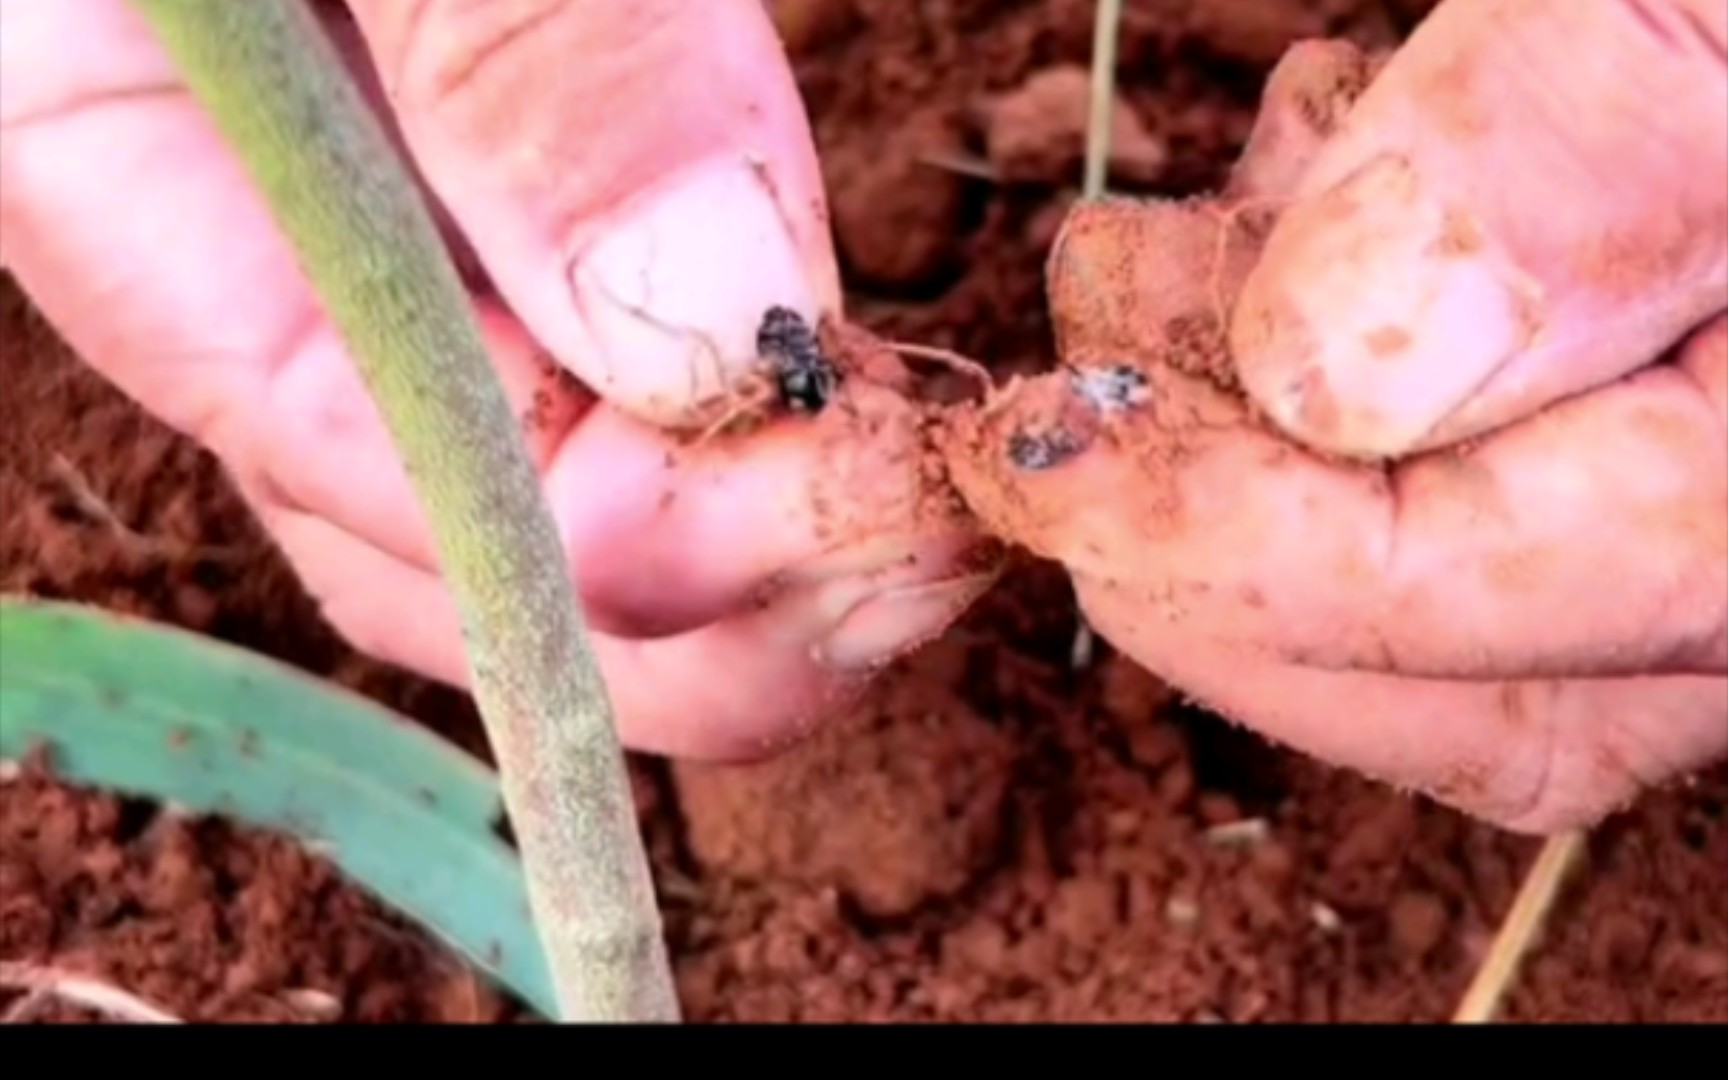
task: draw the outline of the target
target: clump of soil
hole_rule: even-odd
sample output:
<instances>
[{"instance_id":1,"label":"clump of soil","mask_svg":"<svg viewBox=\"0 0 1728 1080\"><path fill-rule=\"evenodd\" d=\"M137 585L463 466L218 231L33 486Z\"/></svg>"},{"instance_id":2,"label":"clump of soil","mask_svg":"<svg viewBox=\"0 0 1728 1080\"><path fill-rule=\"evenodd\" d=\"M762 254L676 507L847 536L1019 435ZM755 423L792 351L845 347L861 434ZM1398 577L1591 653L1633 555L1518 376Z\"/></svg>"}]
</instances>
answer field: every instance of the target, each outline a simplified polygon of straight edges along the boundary
<instances>
[{"instance_id":1,"label":"clump of soil","mask_svg":"<svg viewBox=\"0 0 1728 1080\"><path fill-rule=\"evenodd\" d=\"M1070 662L1077 621L1069 585L1051 567L1027 561L941 642L894 667L878 689L833 728L771 762L735 770L632 759L685 1012L691 1020L1432 1021L1449 1015L1509 905L1536 846L1412 797L1284 752L1193 707L1106 647L1083 669ZM1061 183L1003 184L915 163L929 146L983 159L982 105L1089 55L1091 2L909 4L899 0L774 5L805 20L794 50L855 271L847 315L883 337L948 347L987 362L998 377L1047 371L1056 353L1044 293L1044 261L1071 197ZM34 779L0 786L1 961L75 958L129 991L198 1017L330 1020L295 1007L335 998L343 1019L512 1019L498 997L469 997L466 977L292 847L214 825L144 824L124 804L80 803ZM334 638L208 457L136 411L64 353L9 286L0 296L6 394L0 397L0 588L95 602L197 629L287 660L360 690L485 754L468 700L358 657ZM1654 793L1600 829L1506 1009L1514 1021L1725 1021L1728 1004L1728 766L1681 790ZM1222 187L1248 138L1269 64L1295 34L1343 35L1371 49L1393 44L1425 4L1337 0L1271 5L1190 1L1129 6L1122 46L1122 98L1169 155L1145 191L1184 196ZM898 183L927 193L882 217Z\"/></svg>"},{"instance_id":2,"label":"clump of soil","mask_svg":"<svg viewBox=\"0 0 1728 1080\"><path fill-rule=\"evenodd\" d=\"M914 114L881 145L858 146L852 153L837 152L832 193L834 234L845 272L854 281L870 287L914 293L939 287L959 270L962 248L958 242L969 210L967 178L930 164L956 154L962 145L962 130L952 118L935 110Z\"/></svg>"},{"instance_id":3,"label":"clump of soil","mask_svg":"<svg viewBox=\"0 0 1728 1080\"><path fill-rule=\"evenodd\" d=\"M1084 161L1090 105L1090 72L1085 66L1072 64L1050 67L1034 74L1012 92L986 101L979 110L985 131L986 151L997 179L1008 181L1069 184ZM1168 161L1170 151L1120 95L1114 97L1108 127L1109 146L1108 173L1110 179L1142 186L1157 181Z\"/></svg>"},{"instance_id":4,"label":"clump of soil","mask_svg":"<svg viewBox=\"0 0 1728 1080\"><path fill-rule=\"evenodd\" d=\"M154 806L60 783L40 761L0 778L0 961L40 976L75 976L123 990L152 1008L189 1022L292 1023L363 1022L495 1023L520 1018L521 1011L419 931L342 880L330 864L290 839L235 828L230 823L164 813ZM0 1014L13 1021L80 1022L113 1020L113 1015L51 995L34 995L0 977Z\"/></svg>"},{"instance_id":5,"label":"clump of soil","mask_svg":"<svg viewBox=\"0 0 1728 1080\"><path fill-rule=\"evenodd\" d=\"M673 766L675 790L686 819L685 843L705 873L764 880L787 879L811 885L830 884L874 917L904 916L927 904L954 896L994 859L999 846L1014 749L1006 734L977 714L954 690L953 672L916 671L887 685L869 707L818 733L795 754L744 768L681 763Z\"/></svg>"}]
</instances>

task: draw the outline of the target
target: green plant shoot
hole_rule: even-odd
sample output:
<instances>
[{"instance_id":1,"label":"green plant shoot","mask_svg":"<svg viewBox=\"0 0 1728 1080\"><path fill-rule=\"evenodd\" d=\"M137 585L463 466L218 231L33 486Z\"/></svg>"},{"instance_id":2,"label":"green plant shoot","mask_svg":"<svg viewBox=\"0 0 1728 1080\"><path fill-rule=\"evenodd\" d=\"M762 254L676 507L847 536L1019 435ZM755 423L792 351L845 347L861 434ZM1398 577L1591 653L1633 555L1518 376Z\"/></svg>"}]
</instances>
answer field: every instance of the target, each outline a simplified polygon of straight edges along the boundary
<instances>
[{"instance_id":1,"label":"green plant shoot","mask_svg":"<svg viewBox=\"0 0 1728 1080\"><path fill-rule=\"evenodd\" d=\"M460 613L475 696L486 725L523 862L536 923L565 1020L677 1022L679 1016L654 891L610 707L562 551L516 423L485 349L463 287L425 204L307 3L221 0L134 0L263 193L370 389L428 517L442 571Z\"/></svg>"}]
</instances>

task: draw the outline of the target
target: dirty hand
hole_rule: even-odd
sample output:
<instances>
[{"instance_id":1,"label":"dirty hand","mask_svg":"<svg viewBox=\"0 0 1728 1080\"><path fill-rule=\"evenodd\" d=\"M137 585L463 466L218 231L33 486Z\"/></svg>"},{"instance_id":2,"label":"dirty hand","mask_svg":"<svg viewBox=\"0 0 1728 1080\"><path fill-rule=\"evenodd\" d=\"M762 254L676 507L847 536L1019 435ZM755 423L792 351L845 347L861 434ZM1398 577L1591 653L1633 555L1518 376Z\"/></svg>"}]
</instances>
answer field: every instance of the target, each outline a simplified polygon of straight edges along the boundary
<instances>
[{"instance_id":1,"label":"dirty hand","mask_svg":"<svg viewBox=\"0 0 1728 1080\"><path fill-rule=\"evenodd\" d=\"M1084 609L1103 636L1190 695L1275 739L1432 796L1509 828L1543 833L1594 821L1653 783L1680 777L1728 753L1728 9L1718 0L1576 4L1568 0L1444 2L1344 113L1371 73L1363 58L1342 45L1303 45L1273 75L1259 125L1227 192L1210 204L1102 205L1074 215L1053 258L1050 290L1064 360L1079 366L1131 363L1149 378L1148 396L1110 411L1082 406L1064 381L1026 387L1004 408L977 417L954 467L963 489L995 525L1072 569ZM1028 472L1004 453L1015 433L1047 439L1054 417L1080 451L1059 466Z\"/></svg>"},{"instance_id":2,"label":"dirty hand","mask_svg":"<svg viewBox=\"0 0 1728 1080\"><path fill-rule=\"evenodd\" d=\"M755 332L767 307L838 311L838 285L810 132L782 50L758 0L566 5L355 0L320 7L354 59L374 66L391 115L456 244L468 243L476 307L507 391L529 426L529 441L592 624L628 745L702 756L755 755L801 732L857 689L880 662L938 632L989 580L961 568L970 535L948 523L913 527L909 430L886 400L856 401L876 435L850 436L839 410L779 422L755 436L686 446L662 428L703 425L694 404L755 362ZM0 0L0 217L4 262L68 342L115 384L219 455L338 630L369 653L460 685L467 676L454 608L435 574L430 539L382 424L265 209L127 0ZM547 355L585 384L554 377Z\"/></svg>"}]
</instances>

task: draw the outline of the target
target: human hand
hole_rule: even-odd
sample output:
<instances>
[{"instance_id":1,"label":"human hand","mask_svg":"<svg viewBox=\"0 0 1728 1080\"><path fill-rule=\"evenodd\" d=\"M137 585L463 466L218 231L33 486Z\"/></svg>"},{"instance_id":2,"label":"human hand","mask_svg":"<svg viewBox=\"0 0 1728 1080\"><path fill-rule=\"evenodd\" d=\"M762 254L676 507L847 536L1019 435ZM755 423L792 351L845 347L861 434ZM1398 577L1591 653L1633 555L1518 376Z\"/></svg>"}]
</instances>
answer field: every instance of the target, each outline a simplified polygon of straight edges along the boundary
<instances>
[{"instance_id":1,"label":"human hand","mask_svg":"<svg viewBox=\"0 0 1728 1080\"><path fill-rule=\"evenodd\" d=\"M1258 126L1228 190L1210 204L1104 204L1075 213L1052 256L1050 290L1063 360L1074 366L1130 363L1149 380L1145 400L1107 412L1086 406L1062 378L1029 385L956 431L953 469L964 494L995 528L1070 567L1087 616L1104 637L1193 697L1271 737L1521 831L1546 832L1591 822L1655 782L1679 777L1728 752L1728 9L1717 1L1577 4L1564 0L1449 0L1384 67L1334 131L1332 119L1370 76L1362 57L1342 45L1304 45L1274 74ZM1007 451L1016 432L1075 456L1041 471Z\"/></svg>"},{"instance_id":2,"label":"human hand","mask_svg":"<svg viewBox=\"0 0 1728 1080\"><path fill-rule=\"evenodd\" d=\"M605 4L356 0L319 6L355 61L375 65L374 102L393 120L475 284L475 308L544 482L629 746L691 756L754 756L801 733L859 689L879 663L937 633L991 580L968 556L974 536L957 520L919 517L917 447L907 408L889 391L857 386L846 409L778 423L751 437L692 444L661 429L701 426L754 359L754 334L769 305L839 313L839 289L811 136L784 55L758 0ZM0 257L77 352L156 415L205 444L222 460L337 629L362 650L432 677L467 684L456 611L435 573L429 533L369 396L252 186L126 0L0 1ZM585 385L557 377L547 354Z\"/></svg>"}]
</instances>

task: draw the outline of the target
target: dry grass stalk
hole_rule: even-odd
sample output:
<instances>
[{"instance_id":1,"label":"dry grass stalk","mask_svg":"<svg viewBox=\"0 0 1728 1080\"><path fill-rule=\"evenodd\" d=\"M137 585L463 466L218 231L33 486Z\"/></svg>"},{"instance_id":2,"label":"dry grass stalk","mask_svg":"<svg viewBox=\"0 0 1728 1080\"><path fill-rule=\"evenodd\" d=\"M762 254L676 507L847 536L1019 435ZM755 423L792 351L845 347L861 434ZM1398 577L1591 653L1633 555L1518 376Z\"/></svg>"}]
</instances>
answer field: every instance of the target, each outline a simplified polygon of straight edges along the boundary
<instances>
[{"instance_id":1,"label":"dry grass stalk","mask_svg":"<svg viewBox=\"0 0 1728 1080\"><path fill-rule=\"evenodd\" d=\"M124 1023L179 1024L185 1021L142 1000L134 995L94 978L52 968L18 962L0 962L0 988L26 991L25 995L0 1017L0 1024L20 1024L28 1021L48 1003L55 1000L94 1011L115 1021Z\"/></svg>"},{"instance_id":2,"label":"dry grass stalk","mask_svg":"<svg viewBox=\"0 0 1728 1080\"><path fill-rule=\"evenodd\" d=\"M1526 955L1538 937L1569 872L1585 849L1586 833L1579 829L1548 838L1533 863L1482 964L1453 1017L1454 1024L1487 1024L1497 1015Z\"/></svg>"}]
</instances>

